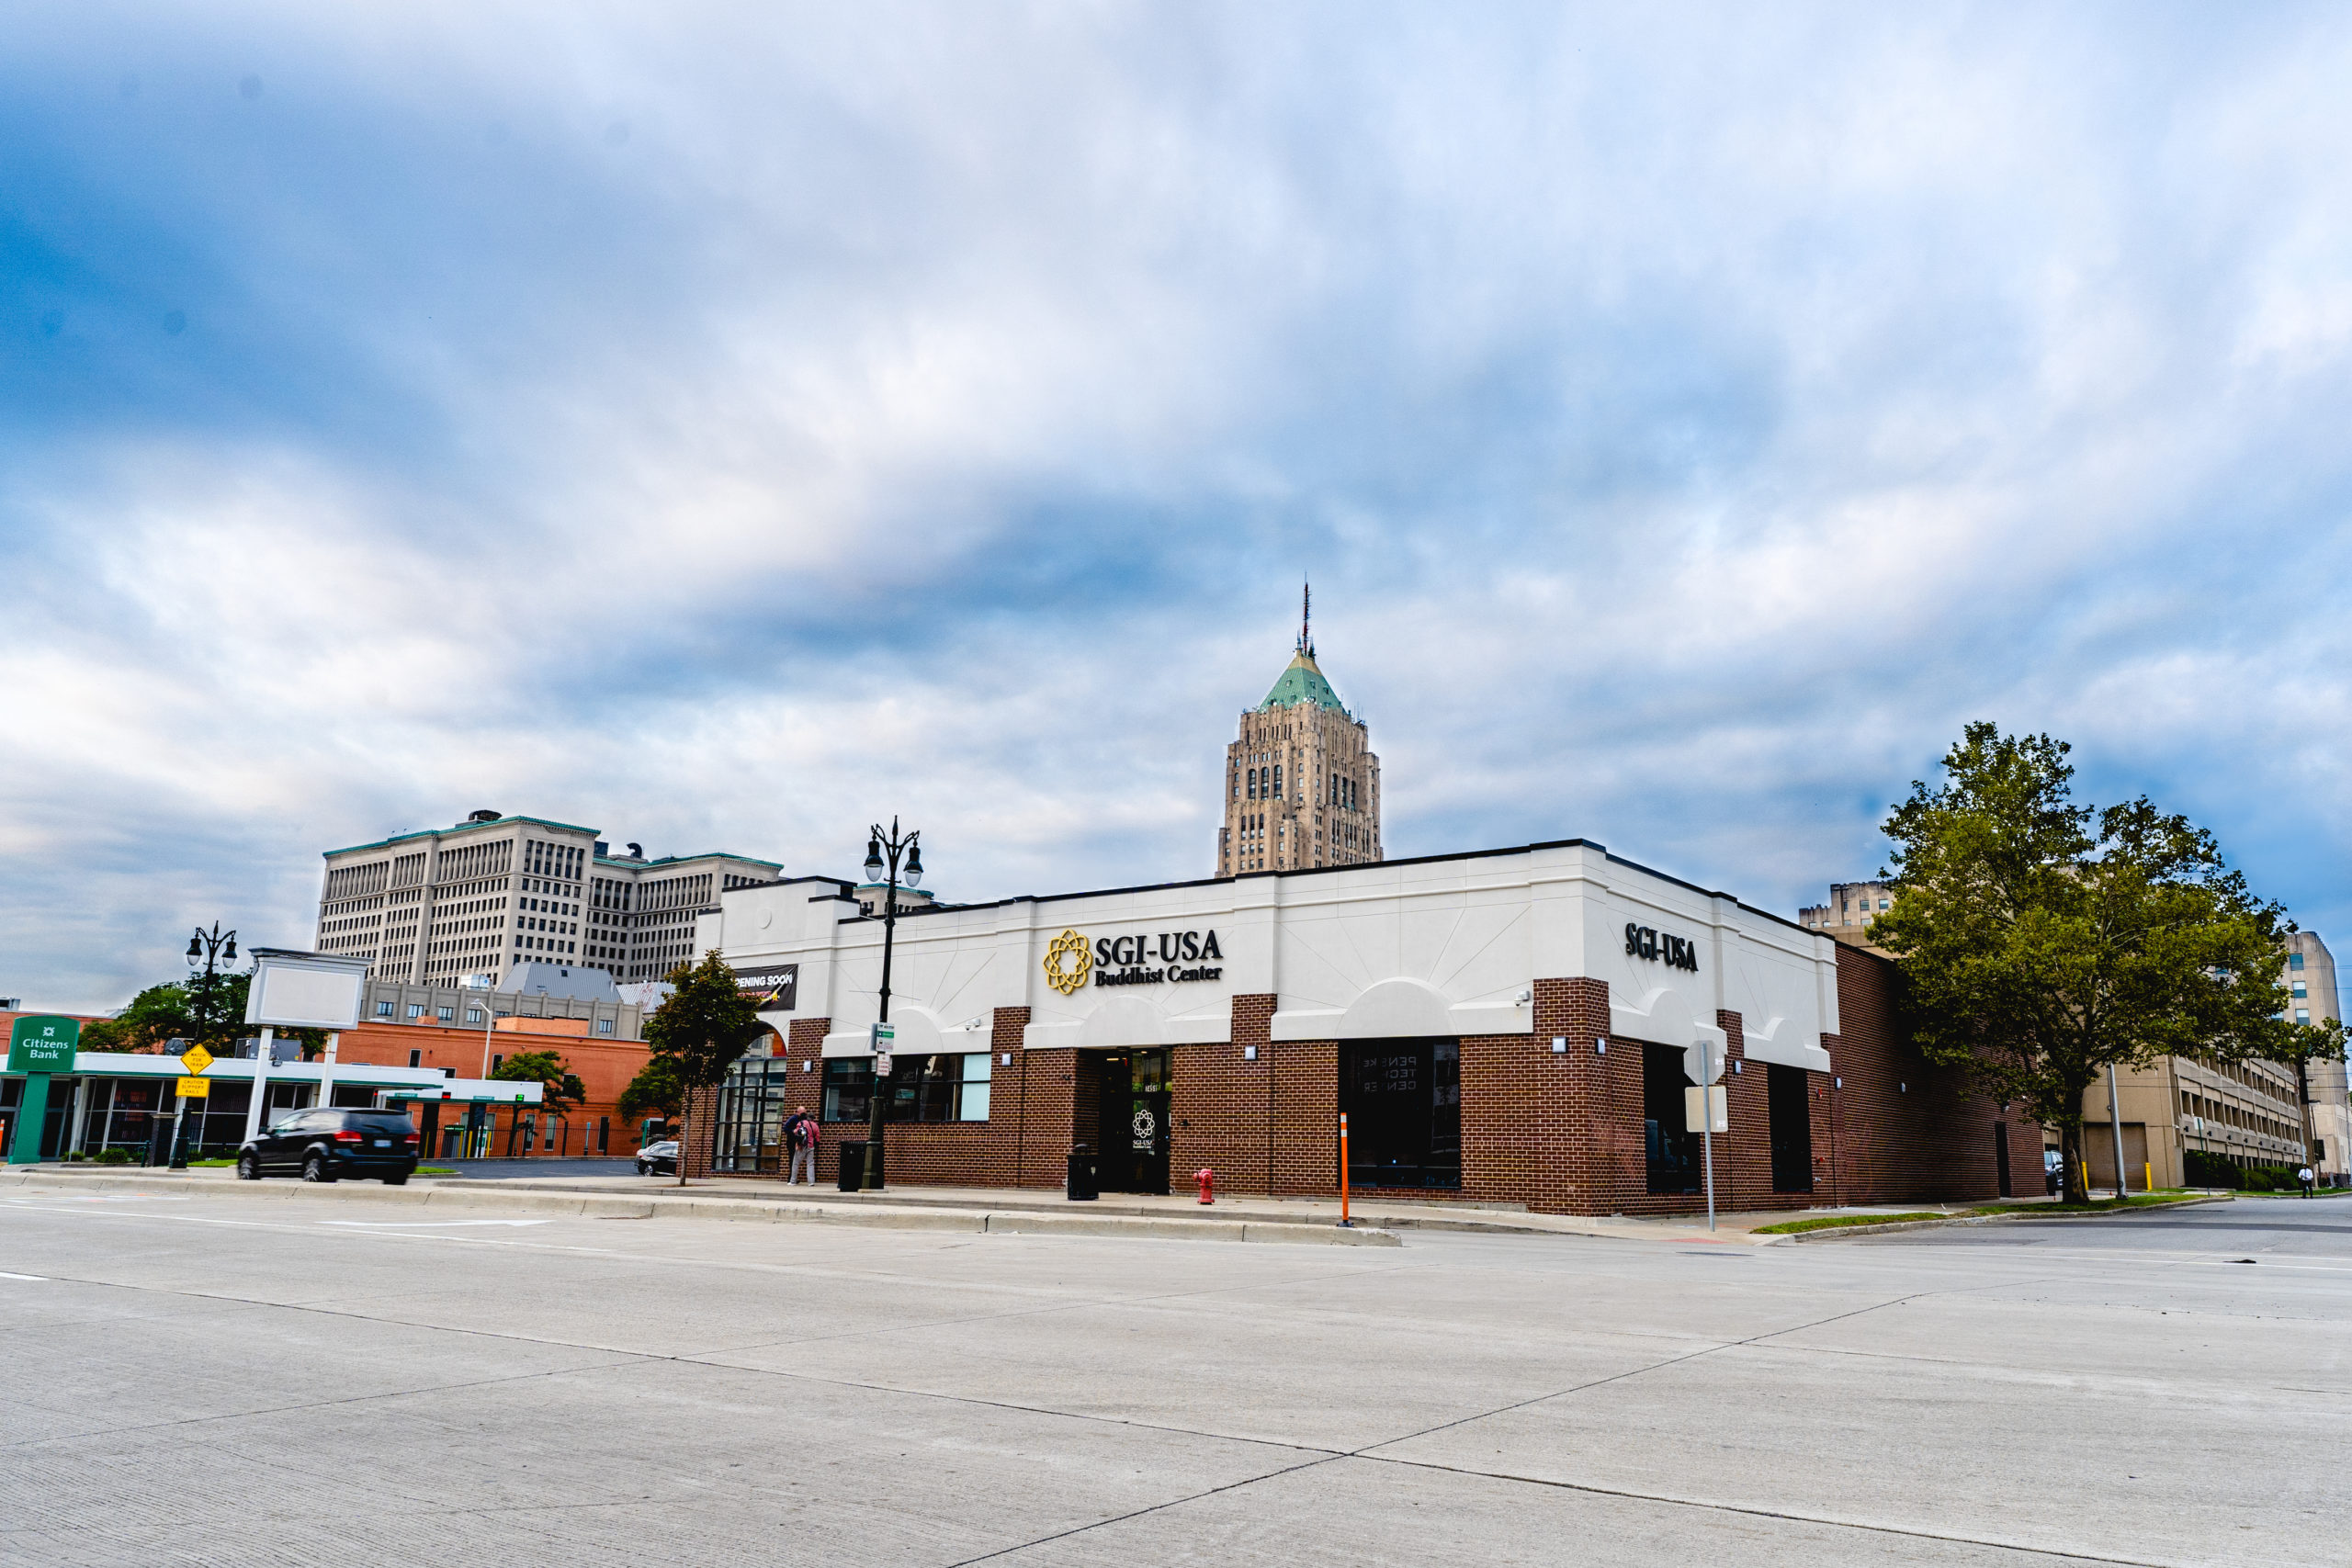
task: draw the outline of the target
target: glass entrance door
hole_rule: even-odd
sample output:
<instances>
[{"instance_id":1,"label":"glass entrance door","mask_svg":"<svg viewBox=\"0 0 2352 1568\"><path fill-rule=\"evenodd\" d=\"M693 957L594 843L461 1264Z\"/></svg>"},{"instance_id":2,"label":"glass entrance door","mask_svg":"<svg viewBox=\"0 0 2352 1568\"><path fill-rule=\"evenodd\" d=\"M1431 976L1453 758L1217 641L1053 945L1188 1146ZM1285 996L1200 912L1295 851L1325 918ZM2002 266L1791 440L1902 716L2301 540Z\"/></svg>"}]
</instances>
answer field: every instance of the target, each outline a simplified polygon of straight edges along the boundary
<instances>
[{"instance_id":1,"label":"glass entrance door","mask_svg":"<svg viewBox=\"0 0 2352 1568\"><path fill-rule=\"evenodd\" d=\"M1170 1097L1166 1053L1162 1051L1110 1052L1102 1060L1098 1108L1099 1179L1102 1190L1163 1194L1169 1190L1170 1124Z\"/></svg>"}]
</instances>

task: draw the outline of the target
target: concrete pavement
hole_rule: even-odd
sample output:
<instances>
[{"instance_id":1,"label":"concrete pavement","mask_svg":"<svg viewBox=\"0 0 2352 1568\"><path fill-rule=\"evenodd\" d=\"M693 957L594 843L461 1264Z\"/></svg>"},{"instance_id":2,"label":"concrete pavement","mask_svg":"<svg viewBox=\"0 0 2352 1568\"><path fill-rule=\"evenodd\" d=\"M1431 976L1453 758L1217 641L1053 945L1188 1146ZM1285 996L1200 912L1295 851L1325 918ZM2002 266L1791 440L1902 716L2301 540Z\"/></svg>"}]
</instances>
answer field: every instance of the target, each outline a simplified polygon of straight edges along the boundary
<instances>
[{"instance_id":1,"label":"concrete pavement","mask_svg":"<svg viewBox=\"0 0 2352 1568\"><path fill-rule=\"evenodd\" d=\"M51 1184L0 1192L0 1563L1056 1563L2034 1562L2335 1564L2345 1560L2339 1432L2352 1402L2352 1209L2250 1203L2080 1226L1924 1232L1830 1247L1719 1248L1667 1241L1417 1232L1382 1251L786 1226L650 1224L469 1206L460 1217L349 1190L335 1204L277 1203L215 1183L137 1194Z\"/></svg>"}]
</instances>

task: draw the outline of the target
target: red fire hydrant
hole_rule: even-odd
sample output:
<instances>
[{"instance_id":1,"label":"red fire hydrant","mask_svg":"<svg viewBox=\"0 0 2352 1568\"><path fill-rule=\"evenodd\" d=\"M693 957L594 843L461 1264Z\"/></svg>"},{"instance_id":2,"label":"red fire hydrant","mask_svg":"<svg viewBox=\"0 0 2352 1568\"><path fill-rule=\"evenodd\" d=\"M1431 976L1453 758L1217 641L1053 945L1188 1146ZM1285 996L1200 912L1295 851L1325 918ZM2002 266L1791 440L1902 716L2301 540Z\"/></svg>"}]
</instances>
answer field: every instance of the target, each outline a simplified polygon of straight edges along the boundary
<instances>
[{"instance_id":1,"label":"red fire hydrant","mask_svg":"<svg viewBox=\"0 0 2352 1568\"><path fill-rule=\"evenodd\" d=\"M1213 1204L1214 1172L1211 1168L1203 1168L1194 1174L1199 1186L1198 1204L1206 1205Z\"/></svg>"}]
</instances>

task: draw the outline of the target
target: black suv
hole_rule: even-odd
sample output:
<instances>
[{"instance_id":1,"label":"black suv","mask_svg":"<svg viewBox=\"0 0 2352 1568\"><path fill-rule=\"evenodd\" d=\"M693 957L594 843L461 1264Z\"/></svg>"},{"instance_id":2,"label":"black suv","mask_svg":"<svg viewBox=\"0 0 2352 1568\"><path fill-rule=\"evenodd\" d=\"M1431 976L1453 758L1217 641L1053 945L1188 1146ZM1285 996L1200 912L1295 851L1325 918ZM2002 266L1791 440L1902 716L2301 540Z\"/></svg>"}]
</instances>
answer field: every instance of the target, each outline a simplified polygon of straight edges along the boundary
<instances>
[{"instance_id":1,"label":"black suv","mask_svg":"<svg viewBox=\"0 0 2352 1568\"><path fill-rule=\"evenodd\" d=\"M292 1112L242 1145L237 1163L237 1176L251 1181L271 1172L298 1172L306 1181L331 1182L342 1177L379 1178L388 1185L403 1185L419 1164L419 1138L408 1115L401 1111L356 1109L315 1109Z\"/></svg>"}]
</instances>

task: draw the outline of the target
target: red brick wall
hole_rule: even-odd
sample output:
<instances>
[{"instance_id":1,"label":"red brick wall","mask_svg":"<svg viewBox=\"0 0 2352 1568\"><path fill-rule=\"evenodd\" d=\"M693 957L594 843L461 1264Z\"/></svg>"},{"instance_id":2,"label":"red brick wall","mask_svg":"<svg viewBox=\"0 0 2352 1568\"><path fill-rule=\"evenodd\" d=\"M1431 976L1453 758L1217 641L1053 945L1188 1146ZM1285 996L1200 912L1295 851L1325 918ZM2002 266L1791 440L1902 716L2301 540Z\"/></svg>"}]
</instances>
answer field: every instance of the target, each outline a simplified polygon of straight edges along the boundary
<instances>
[{"instance_id":1,"label":"red brick wall","mask_svg":"<svg viewBox=\"0 0 2352 1568\"><path fill-rule=\"evenodd\" d=\"M1219 1192L1266 1194L1273 1164L1269 1117L1276 1085L1268 1043L1273 997L1250 994L1233 999L1231 1042L1173 1047L1170 1053L1172 1128L1170 1157L1171 1190L1193 1183L1197 1169L1213 1169ZM1245 1050L1255 1047L1256 1059L1245 1059Z\"/></svg>"},{"instance_id":2,"label":"red brick wall","mask_svg":"<svg viewBox=\"0 0 2352 1568\"><path fill-rule=\"evenodd\" d=\"M1839 1085L1833 1089L1835 1162L1816 1189L1821 1202L1878 1203L1990 1199L1998 1192L1994 1122L2007 1121L2014 1193L2020 1197L2040 1194L2041 1129L2020 1111L2003 1111L1974 1088L1965 1068L1928 1065L1902 1026L1899 974L1890 960L1841 944L1838 951L1841 1034L1828 1042ZM1816 1130L1816 1156L1828 1154L1826 1137Z\"/></svg>"},{"instance_id":3,"label":"red brick wall","mask_svg":"<svg viewBox=\"0 0 2352 1568\"><path fill-rule=\"evenodd\" d=\"M1731 1131L1713 1139L1717 1209L1724 1212L1797 1209L1818 1204L1987 1198L1996 1190L1992 1123L1997 1114L1953 1069L1930 1068L1906 1042L1891 964L1853 949L1838 949L1841 1035L1825 1039L1845 1087L1833 1089L1830 1075L1808 1074L1815 1175L1813 1193L1772 1192L1767 1072L1748 1070L1740 1015L1723 1012ZM1606 1055L1592 1048L1608 1032L1609 987L1599 979L1551 978L1533 983L1533 1033L1462 1040L1464 1182L1459 1191L1372 1190L1363 1195L1521 1202L1539 1212L1645 1214L1701 1213L1705 1194L1648 1194L1642 1043L1612 1038ZM1170 1190L1187 1188L1198 1168L1214 1168L1221 1192L1328 1197L1338 1193L1338 1043L1271 1041L1272 995L1234 998L1231 1042L1171 1047ZM1058 1189L1071 1145L1096 1140L1096 1085L1076 1050L1023 1050L1027 1009L996 1010L989 1119L984 1123L892 1123L888 1130L889 1179L893 1182ZM812 1109L821 1103L821 1042L830 1020L794 1022L788 1081ZM2039 1190L2040 1130L2012 1115L2012 1168L2019 1194ZM865 1137L864 1123L826 1125L820 1168L830 1180L839 1143ZM709 1120L697 1101L697 1158L707 1163Z\"/></svg>"}]
</instances>

